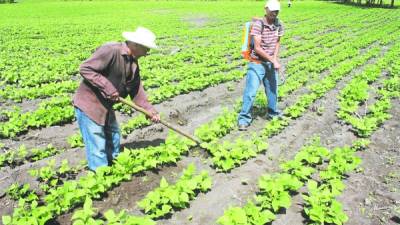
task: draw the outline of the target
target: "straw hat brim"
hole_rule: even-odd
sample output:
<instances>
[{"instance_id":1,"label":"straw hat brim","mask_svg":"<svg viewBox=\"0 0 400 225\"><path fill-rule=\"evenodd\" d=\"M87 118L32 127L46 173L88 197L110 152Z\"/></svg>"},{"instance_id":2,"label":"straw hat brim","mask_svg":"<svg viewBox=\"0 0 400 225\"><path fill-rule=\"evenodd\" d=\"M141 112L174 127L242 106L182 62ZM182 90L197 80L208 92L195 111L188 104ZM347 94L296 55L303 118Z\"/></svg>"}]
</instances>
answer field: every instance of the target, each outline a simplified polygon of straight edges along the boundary
<instances>
[{"instance_id":1,"label":"straw hat brim","mask_svg":"<svg viewBox=\"0 0 400 225\"><path fill-rule=\"evenodd\" d=\"M144 39L143 37L139 35L135 32L123 32L122 35L126 40L139 44L152 49L157 49L158 47L153 41Z\"/></svg>"}]
</instances>

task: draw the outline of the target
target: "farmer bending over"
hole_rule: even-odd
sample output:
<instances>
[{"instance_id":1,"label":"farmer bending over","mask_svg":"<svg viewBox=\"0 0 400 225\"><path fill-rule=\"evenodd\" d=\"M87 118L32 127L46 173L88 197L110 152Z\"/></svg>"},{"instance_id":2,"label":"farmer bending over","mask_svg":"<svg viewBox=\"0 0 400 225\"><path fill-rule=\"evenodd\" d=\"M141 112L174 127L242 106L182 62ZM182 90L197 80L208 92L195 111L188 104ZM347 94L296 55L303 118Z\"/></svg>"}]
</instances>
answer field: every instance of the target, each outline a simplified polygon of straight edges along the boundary
<instances>
[{"instance_id":1,"label":"farmer bending over","mask_svg":"<svg viewBox=\"0 0 400 225\"><path fill-rule=\"evenodd\" d=\"M280 8L280 3L276 0L269 0L265 6L266 15L262 19L255 22L249 34L253 37L254 43L254 47L251 52L250 56L250 60L246 77L246 84L243 96L243 104L238 119L239 130L246 130L252 121L251 110L258 89L261 82L263 83L268 101L268 112L267 117L270 118L280 116L280 112L277 108L277 100L278 86L277 82L278 78L278 72L281 66L278 60L278 56L280 44L280 38L284 33L284 28L280 21L277 18Z\"/></svg>"},{"instance_id":2,"label":"farmer bending over","mask_svg":"<svg viewBox=\"0 0 400 225\"><path fill-rule=\"evenodd\" d=\"M150 48L157 48L155 41L155 36L150 30L140 27L134 32L123 32L122 35L127 41L120 43L114 42L105 44L97 49L90 58L83 62L80 67L80 73L84 79L81 83L74 96L73 101L76 116L85 145L87 158L89 169L94 171L97 167L109 165L114 158L118 155L120 148L120 130L112 107L119 97L125 97L129 94L136 104L149 111L153 115L150 119L154 122L159 122L160 118L158 113L150 103L149 103L141 82L138 61L141 56L146 56Z\"/></svg>"}]
</instances>

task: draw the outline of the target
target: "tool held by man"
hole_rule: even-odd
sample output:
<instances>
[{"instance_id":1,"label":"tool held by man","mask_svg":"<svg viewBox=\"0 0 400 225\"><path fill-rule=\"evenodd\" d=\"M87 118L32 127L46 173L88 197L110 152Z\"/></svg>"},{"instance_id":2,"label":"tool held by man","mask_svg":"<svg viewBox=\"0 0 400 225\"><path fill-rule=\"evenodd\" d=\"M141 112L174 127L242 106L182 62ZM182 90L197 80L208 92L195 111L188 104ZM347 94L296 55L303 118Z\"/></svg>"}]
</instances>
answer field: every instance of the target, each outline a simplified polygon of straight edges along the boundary
<instances>
[{"instance_id":1,"label":"tool held by man","mask_svg":"<svg viewBox=\"0 0 400 225\"><path fill-rule=\"evenodd\" d=\"M282 70L276 70L276 72L278 75L278 79L277 83L278 81L278 86L280 86L284 84L286 80L285 74L282 72L280 71Z\"/></svg>"},{"instance_id":2,"label":"tool held by man","mask_svg":"<svg viewBox=\"0 0 400 225\"><path fill-rule=\"evenodd\" d=\"M189 139L193 141L200 146L201 142L193 136L190 135L180 129L165 121L161 119L160 118L160 123L182 135ZM118 100L122 103L127 105L140 112L144 114L149 117L153 116L152 115L151 113L142 108L138 106L132 102L120 97Z\"/></svg>"}]
</instances>

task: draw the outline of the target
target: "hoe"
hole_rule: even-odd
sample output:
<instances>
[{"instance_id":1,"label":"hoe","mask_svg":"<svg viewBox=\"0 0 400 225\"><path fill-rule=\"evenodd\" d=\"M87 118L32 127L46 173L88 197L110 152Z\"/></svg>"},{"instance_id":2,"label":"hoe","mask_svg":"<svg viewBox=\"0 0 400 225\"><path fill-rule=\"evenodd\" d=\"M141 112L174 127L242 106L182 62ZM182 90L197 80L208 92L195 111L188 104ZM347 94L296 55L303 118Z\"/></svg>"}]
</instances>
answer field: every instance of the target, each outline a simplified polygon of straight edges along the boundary
<instances>
[{"instance_id":1,"label":"hoe","mask_svg":"<svg viewBox=\"0 0 400 225\"><path fill-rule=\"evenodd\" d=\"M193 136L190 135L178 128L165 121L161 119L160 122L161 123L167 127L171 129L184 136L193 141L198 145L202 144L201 143L198 139ZM119 98L119 101L146 115L146 116L151 117L151 113L141 107L138 106L132 102L124 99L123 98Z\"/></svg>"}]
</instances>

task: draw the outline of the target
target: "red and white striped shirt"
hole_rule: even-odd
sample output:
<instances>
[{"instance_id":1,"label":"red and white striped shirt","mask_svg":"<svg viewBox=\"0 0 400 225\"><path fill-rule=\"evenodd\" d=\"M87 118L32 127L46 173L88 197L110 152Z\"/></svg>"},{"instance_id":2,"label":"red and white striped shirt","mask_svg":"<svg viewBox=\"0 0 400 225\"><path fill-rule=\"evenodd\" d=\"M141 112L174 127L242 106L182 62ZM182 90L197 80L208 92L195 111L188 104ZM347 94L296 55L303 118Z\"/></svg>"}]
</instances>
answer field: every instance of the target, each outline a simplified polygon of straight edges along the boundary
<instances>
[{"instance_id":1,"label":"red and white striped shirt","mask_svg":"<svg viewBox=\"0 0 400 225\"><path fill-rule=\"evenodd\" d=\"M262 21L258 20L254 23L250 32L250 35L255 36L261 36L261 46L264 51L271 56L274 54L277 42L279 37L283 36L284 32L284 27L281 21L279 21L280 26L277 26L273 24L268 24L265 17L263 17ZM260 60L259 56L256 53L254 49L252 49L250 54L251 58L256 60ZM264 26L263 30L261 35L262 25Z\"/></svg>"}]
</instances>

